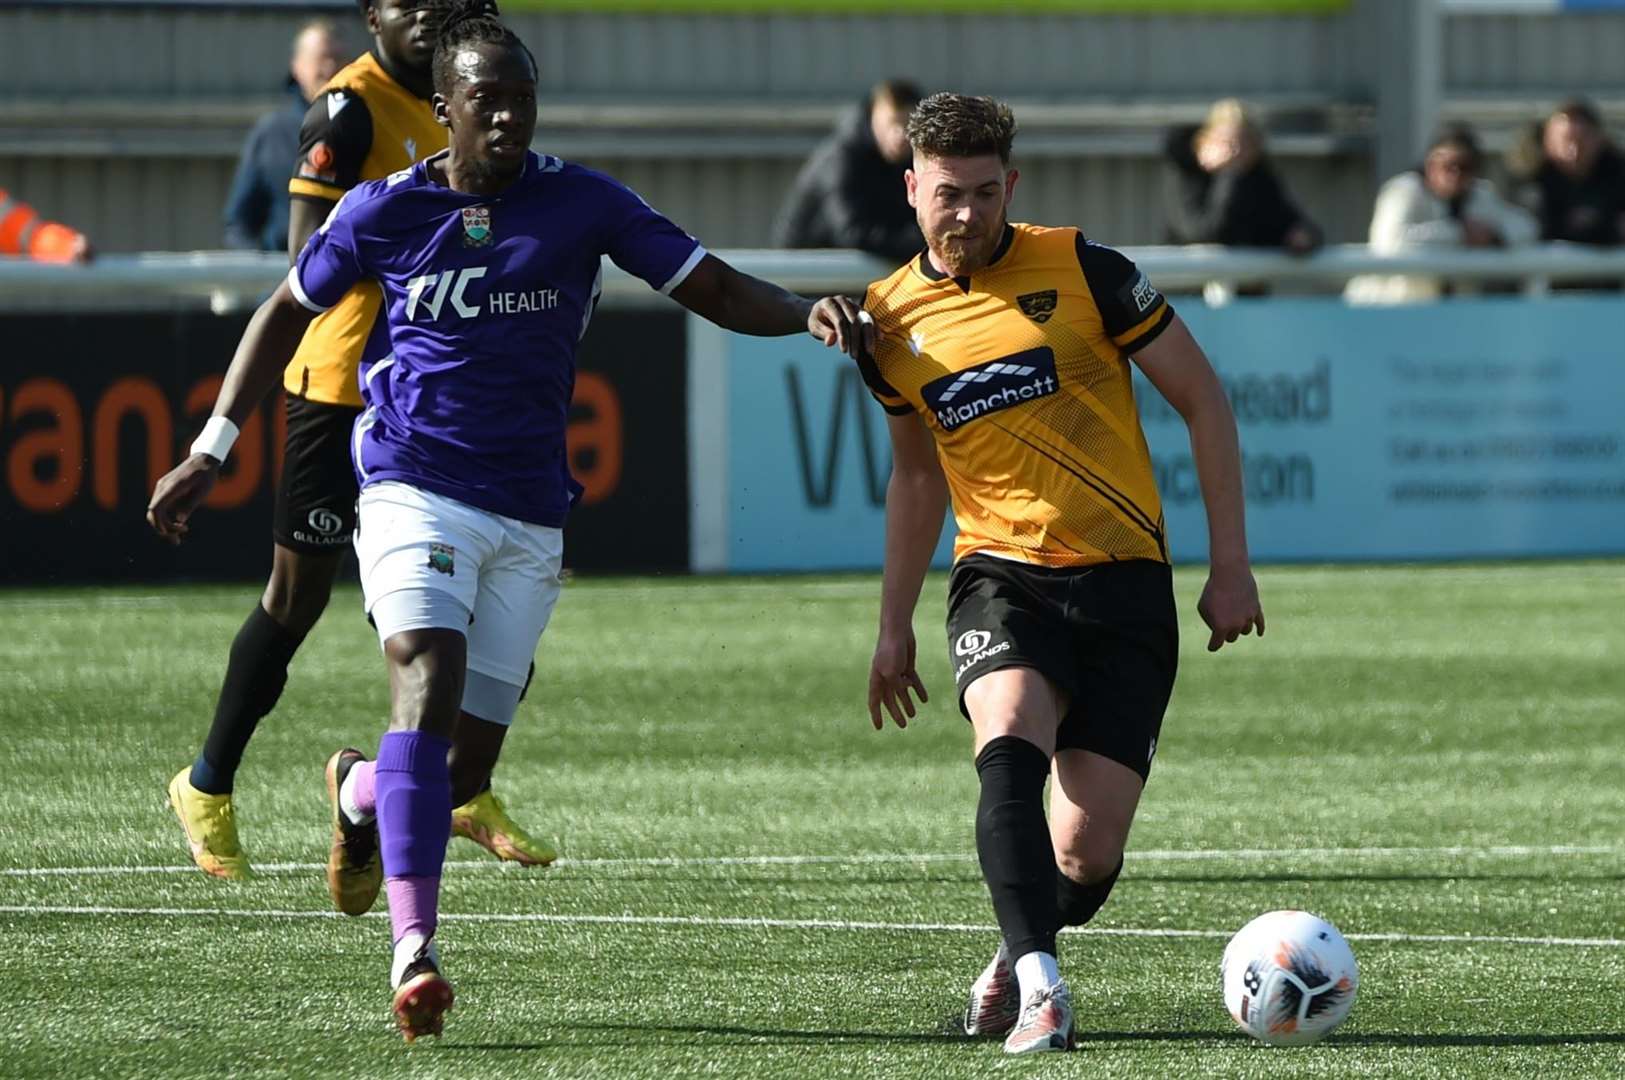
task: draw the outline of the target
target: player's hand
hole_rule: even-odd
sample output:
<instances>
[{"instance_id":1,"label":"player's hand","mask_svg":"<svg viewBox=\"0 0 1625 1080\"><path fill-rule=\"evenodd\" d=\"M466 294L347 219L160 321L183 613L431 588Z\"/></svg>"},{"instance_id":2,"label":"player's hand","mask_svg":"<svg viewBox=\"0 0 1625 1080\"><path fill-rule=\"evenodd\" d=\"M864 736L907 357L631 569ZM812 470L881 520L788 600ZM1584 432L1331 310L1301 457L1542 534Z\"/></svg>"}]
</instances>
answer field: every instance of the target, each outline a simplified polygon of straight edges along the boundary
<instances>
[{"instance_id":1,"label":"player's hand","mask_svg":"<svg viewBox=\"0 0 1625 1080\"><path fill-rule=\"evenodd\" d=\"M179 544L188 531L188 520L212 488L219 474L220 463L208 455L194 453L158 481L149 504L146 520L161 538L172 544Z\"/></svg>"},{"instance_id":2,"label":"player's hand","mask_svg":"<svg viewBox=\"0 0 1625 1080\"><path fill-rule=\"evenodd\" d=\"M910 695L915 693L922 704L928 701L928 695L916 669L916 641L910 630L900 635L882 634L875 650L869 678L868 707L873 725L879 731L884 725L882 706L899 727L907 727L907 720L916 716L916 707Z\"/></svg>"},{"instance_id":3,"label":"player's hand","mask_svg":"<svg viewBox=\"0 0 1625 1080\"><path fill-rule=\"evenodd\" d=\"M853 359L872 351L875 343L875 330L873 322L852 299L842 296L829 296L816 301L809 315L808 328L810 334L827 346L836 346Z\"/></svg>"},{"instance_id":4,"label":"player's hand","mask_svg":"<svg viewBox=\"0 0 1625 1080\"><path fill-rule=\"evenodd\" d=\"M1207 651L1213 652L1245 635L1250 634L1255 626L1260 637L1265 633L1265 622L1255 580L1249 568L1244 565L1238 568L1212 568L1198 605L1198 612L1211 631Z\"/></svg>"}]
</instances>

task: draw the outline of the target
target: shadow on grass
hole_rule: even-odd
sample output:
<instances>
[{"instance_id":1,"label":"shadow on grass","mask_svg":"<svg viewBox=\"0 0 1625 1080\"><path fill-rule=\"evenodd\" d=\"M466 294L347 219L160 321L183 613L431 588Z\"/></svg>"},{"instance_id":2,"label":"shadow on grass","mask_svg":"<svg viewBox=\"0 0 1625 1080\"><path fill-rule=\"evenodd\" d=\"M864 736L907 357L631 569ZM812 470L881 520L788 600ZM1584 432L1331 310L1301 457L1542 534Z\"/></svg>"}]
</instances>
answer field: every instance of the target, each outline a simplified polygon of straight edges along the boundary
<instances>
[{"instance_id":1,"label":"shadow on grass","mask_svg":"<svg viewBox=\"0 0 1625 1080\"><path fill-rule=\"evenodd\" d=\"M952 1020L936 1032L886 1032L855 1030L809 1030L718 1024L636 1024L583 1022L570 1024L570 1031L615 1036L609 1039L567 1037L547 1042L448 1043L439 1048L441 1052L528 1052L586 1045L627 1045L623 1033L660 1033L752 1043L766 1041L796 1045L900 1045L997 1044L997 1040L967 1038ZM1322 1048L1331 1052L1369 1047L1547 1047L1601 1045L1625 1045L1625 1033L1578 1033L1562 1034L1516 1033L1491 1034L1467 1033L1405 1034L1398 1033L1365 1033L1331 1037ZM1233 1029L1153 1031L1079 1031L1078 1040L1080 1050L1094 1044L1129 1043L1250 1042L1246 1035Z\"/></svg>"},{"instance_id":2,"label":"shadow on grass","mask_svg":"<svg viewBox=\"0 0 1625 1080\"><path fill-rule=\"evenodd\" d=\"M1281 882L1432 883L1448 881L1492 881L1553 883L1625 881L1625 872L1558 873L1554 872L1420 872L1370 873L1350 871L1311 871L1232 874L1219 873L1203 874L1161 874L1150 872L1138 875L1135 880L1180 883L1277 883Z\"/></svg>"},{"instance_id":3,"label":"shadow on grass","mask_svg":"<svg viewBox=\"0 0 1625 1080\"><path fill-rule=\"evenodd\" d=\"M625 1033L661 1033L753 1043L762 1041L804 1045L866 1044L918 1045L923 1044L970 1043L974 1041L959 1032L901 1032L796 1030L717 1024L636 1024L577 1022L569 1025L571 1031L615 1035L612 1039L566 1038L546 1043L455 1043L444 1046L442 1051L530 1051L596 1043L628 1045Z\"/></svg>"},{"instance_id":4,"label":"shadow on grass","mask_svg":"<svg viewBox=\"0 0 1625 1080\"><path fill-rule=\"evenodd\" d=\"M1544 1033L1506 1033L1496 1034L1462 1033L1410 1034L1392 1033L1373 1033L1332 1036L1326 1044L1328 1048L1378 1046L1423 1047L1527 1047L1603 1045L1625 1045L1625 1033L1599 1033L1558 1034Z\"/></svg>"}]
</instances>

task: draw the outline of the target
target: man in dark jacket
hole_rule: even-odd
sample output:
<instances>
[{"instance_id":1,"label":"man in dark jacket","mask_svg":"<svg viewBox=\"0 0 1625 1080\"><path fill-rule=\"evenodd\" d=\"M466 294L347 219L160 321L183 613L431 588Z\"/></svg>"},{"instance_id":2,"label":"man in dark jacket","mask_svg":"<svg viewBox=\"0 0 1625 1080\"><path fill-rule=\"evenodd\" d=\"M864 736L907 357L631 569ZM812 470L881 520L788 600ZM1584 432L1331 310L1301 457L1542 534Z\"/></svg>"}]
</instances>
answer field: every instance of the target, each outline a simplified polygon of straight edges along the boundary
<instances>
[{"instance_id":1,"label":"man in dark jacket","mask_svg":"<svg viewBox=\"0 0 1625 1080\"><path fill-rule=\"evenodd\" d=\"M336 26L324 19L308 23L295 38L287 87L288 100L284 107L260 118L245 141L224 213L226 245L238 249L286 252L289 215L288 179L299 155L300 129L309 105L327 82L351 57Z\"/></svg>"},{"instance_id":2,"label":"man in dark jacket","mask_svg":"<svg viewBox=\"0 0 1625 1080\"><path fill-rule=\"evenodd\" d=\"M1169 174L1165 200L1169 241L1184 244L1206 243L1245 247L1282 248L1294 253L1306 253L1321 244L1321 231L1304 215L1289 196L1265 153L1262 133L1240 102L1232 99L1216 103L1203 126L1180 126L1169 133L1166 149Z\"/></svg>"},{"instance_id":3,"label":"man in dark jacket","mask_svg":"<svg viewBox=\"0 0 1625 1080\"><path fill-rule=\"evenodd\" d=\"M908 205L904 177L912 158L905 128L909 115L922 98L920 88L909 82L891 79L876 86L861 106L851 112L814 152L801 171L774 228L774 245L789 248L853 248L896 262L909 259L924 248L914 210Z\"/></svg>"},{"instance_id":4,"label":"man in dark jacket","mask_svg":"<svg viewBox=\"0 0 1625 1080\"><path fill-rule=\"evenodd\" d=\"M1590 103L1576 98L1560 105L1547 120L1539 133L1543 156L1537 169L1520 194L1520 200L1540 218L1542 239L1612 247L1625 241L1625 158L1609 143L1600 115Z\"/></svg>"}]
</instances>

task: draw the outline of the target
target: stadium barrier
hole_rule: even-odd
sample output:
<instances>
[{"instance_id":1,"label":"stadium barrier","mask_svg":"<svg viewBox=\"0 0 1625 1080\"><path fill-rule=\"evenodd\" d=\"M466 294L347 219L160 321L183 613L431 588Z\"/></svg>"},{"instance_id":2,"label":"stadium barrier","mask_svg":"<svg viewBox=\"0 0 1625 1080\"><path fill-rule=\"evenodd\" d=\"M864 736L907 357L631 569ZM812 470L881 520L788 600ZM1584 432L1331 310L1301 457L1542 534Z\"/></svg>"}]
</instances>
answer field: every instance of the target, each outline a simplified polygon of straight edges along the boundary
<instances>
[{"instance_id":1,"label":"stadium barrier","mask_svg":"<svg viewBox=\"0 0 1625 1080\"><path fill-rule=\"evenodd\" d=\"M1559 248L1379 260L1361 248L1337 248L1306 260L1266 253L1147 248L1128 252L1165 289L1194 288L1209 280L1331 286L1362 272L1437 273L1461 280L1522 280L1531 296L1494 296L1396 308L1355 308L1329 297L1253 298L1211 308L1191 297L1174 298L1226 381L1242 432L1253 550L1263 560L1422 559L1625 553L1625 354L1615 333L1625 302L1615 293L1543 295L1552 280L1625 278L1625 256ZM584 570L740 572L874 567L879 561L889 449L883 420L851 367L809 340L738 338L685 316L637 281L606 273L604 307L586 340L570 434L572 461L590 494L569 528L569 564ZM87 269L0 262L0 400L5 522L0 583L253 576L264 571L279 412L268 409L241 449L186 551L178 553L150 537L141 518L147 492L199 427L251 303L286 272L281 259L234 255L154 255L106 259ZM1200 560L1205 552L1203 517L1182 423L1142 379L1138 391L1176 560ZM807 292L854 291L888 267L851 253L727 252L734 265Z\"/></svg>"}]
</instances>

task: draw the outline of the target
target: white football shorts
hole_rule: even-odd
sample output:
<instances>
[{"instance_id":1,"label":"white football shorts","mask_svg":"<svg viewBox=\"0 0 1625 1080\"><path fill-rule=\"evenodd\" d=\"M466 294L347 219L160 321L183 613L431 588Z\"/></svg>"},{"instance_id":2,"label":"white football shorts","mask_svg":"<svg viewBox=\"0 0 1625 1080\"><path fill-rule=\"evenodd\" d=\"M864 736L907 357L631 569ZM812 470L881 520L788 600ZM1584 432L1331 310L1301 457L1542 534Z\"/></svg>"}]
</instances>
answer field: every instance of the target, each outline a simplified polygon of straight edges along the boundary
<instances>
[{"instance_id":1,"label":"white football shorts","mask_svg":"<svg viewBox=\"0 0 1625 1080\"><path fill-rule=\"evenodd\" d=\"M469 678L463 710L496 723L508 723L529 676L534 653L560 594L563 531L496 514L399 482L383 482L364 488L358 501L358 527L354 538L367 614L373 620L381 643L398 632L430 628L454 629L466 634ZM512 705L499 701L505 691L511 690Z\"/></svg>"}]
</instances>

